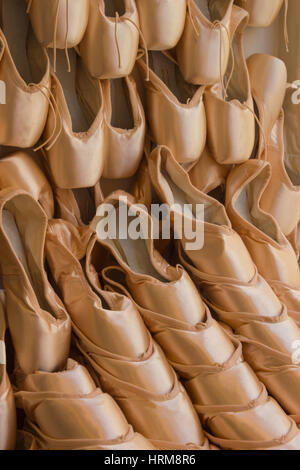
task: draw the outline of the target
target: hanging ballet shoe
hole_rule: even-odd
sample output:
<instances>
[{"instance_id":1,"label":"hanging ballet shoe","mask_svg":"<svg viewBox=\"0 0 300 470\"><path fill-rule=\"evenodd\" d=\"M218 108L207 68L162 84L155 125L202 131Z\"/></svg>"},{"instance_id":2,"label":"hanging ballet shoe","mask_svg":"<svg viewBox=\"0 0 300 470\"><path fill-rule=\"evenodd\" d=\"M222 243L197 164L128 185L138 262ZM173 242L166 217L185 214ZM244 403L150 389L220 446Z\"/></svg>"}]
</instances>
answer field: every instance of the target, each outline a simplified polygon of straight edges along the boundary
<instances>
[{"instance_id":1,"label":"hanging ballet shoe","mask_svg":"<svg viewBox=\"0 0 300 470\"><path fill-rule=\"evenodd\" d=\"M280 11L285 2L287 8L288 0L274 0L271 2L267 0L235 0L235 4L244 9L249 13L249 26L254 27L268 27L274 22Z\"/></svg>"},{"instance_id":2,"label":"hanging ballet shoe","mask_svg":"<svg viewBox=\"0 0 300 470\"><path fill-rule=\"evenodd\" d=\"M4 308L0 299L0 450L12 450L15 448L16 438L16 414L15 403L12 389L8 375L6 371L6 357L5 336L6 326Z\"/></svg>"},{"instance_id":3,"label":"hanging ballet shoe","mask_svg":"<svg viewBox=\"0 0 300 470\"><path fill-rule=\"evenodd\" d=\"M104 165L104 105L100 82L92 78L73 49L70 57L72 64L71 74L66 72L63 64L61 51L57 55L57 72L52 74L52 94L54 102L54 112L49 112L44 134L44 142L36 150L43 147L54 184L61 189L84 188L93 186L99 181Z\"/></svg>"},{"instance_id":4,"label":"hanging ballet shoe","mask_svg":"<svg viewBox=\"0 0 300 470\"><path fill-rule=\"evenodd\" d=\"M232 43L232 55L227 68L224 79L218 83L206 89L204 96L205 98L205 107L207 118L208 140L208 147L216 161L221 164L237 164L247 160L251 156L255 141L255 116L253 108L253 103L248 72L243 49L243 33L248 21L248 16L246 12L238 7L234 6L232 10L230 30L230 36Z\"/></svg>"},{"instance_id":5,"label":"hanging ballet shoe","mask_svg":"<svg viewBox=\"0 0 300 470\"><path fill-rule=\"evenodd\" d=\"M0 160L0 190L8 188L21 189L31 194L41 205L48 217L52 218L54 214L54 202L52 189L43 171L31 153L27 151L17 151L5 157Z\"/></svg>"},{"instance_id":6,"label":"hanging ballet shoe","mask_svg":"<svg viewBox=\"0 0 300 470\"><path fill-rule=\"evenodd\" d=\"M142 320L138 311L129 299L117 293L102 289L97 273L97 245L94 235L88 243L88 238L82 239L81 231L66 222L53 220L49 225L47 239L47 258L55 280L61 292L72 321L77 346L95 371L105 391L112 395L135 430L152 440L173 443L178 446L193 442L199 446L204 439L199 422L186 393L159 347L152 339ZM86 276L81 266L86 255L86 270L91 286L87 283ZM56 255L60 252L60 262Z\"/></svg>"},{"instance_id":7,"label":"hanging ballet shoe","mask_svg":"<svg viewBox=\"0 0 300 470\"><path fill-rule=\"evenodd\" d=\"M167 149L157 149L152 153L153 168L149 167L153 185L162 202L167 203L174 218L179 213L182 218L183 204L190 204L190 209L184 216L183 223L193 223L194 230L203 231L205 241L201 250L187 244L192 242L184 237L178 243L179 259L190 272L205 294L208 303L221 321L228 324L242 342L245 359L253 368L257 376L267 387L271 394L299 424L299 403L296 391L298 387L290 384L297 384L300 379L300 368L293 360L294 347L300 336L300 330L292 319L288 317L286 307L277 297L271 287L258 272L242 239L233 229L223 205L212 198L202 193L192 186L189 179ZM299 435L292 435L288 446L299 446ZM204 204L204 217L199 217L196 204ZM229 179L226 187L230 185ZM160 158L161 153L165 158Z\"/></svg>"},{"instance_id":8,"label":"hanging ballet shoe","mask_svg":"<svg viewBox=\"0 0 300 470\"><path fill-rule=\"evenodd\" d=\"M1 82L0 127L0 145L13 146L22 148L31 147L36 144L42 133L46 121L50 99L50 66L48 58L44 50L38 43L30 27L25 8L21 8L21 2L2 0L0 4L2 16L0 35L0 78Z\"/></svg>"},{"instance_id":9,"label":"hanging ballet shoe","mask_svg":"<svg viewBox=\"0 0 300 470\"><path fill-rule=\"evenodd\" d=\"M76 1L72 0L26 0L27 4L27 10L36 36L39 42L46 48L52 48L56 47L59 49L72 48L78 45L81 41L85 32L89 15L89 0Z\"/></svg>"},{"instance_id":10,"label":"hanging ballet shoe","mask_svg":"<svg viewBox=\"0 0 300 470\"><path fill-rule=\"evenodd\" d=\"M223 79L227 66L230 53L230 41L231 16L233 4L233 0L187 0L187 11L184 29L183 33L176 47L176 55L181 72L184 78L187 82L199 85L212 85Z\"/></svg>"},{"instance_id":11,"label":"hanging ballet shoe","mask_svg":"<svg viewBox=\"0 0 300 470\"><path fill-rule=\"evenodd\" d=\"M266 145L268 145L272 130L278 118L283 105L286 90L287 80L287 73L285 63L277 58L266 54L253 54L247 60L247 64L249 75L252 95L256 105L259 122L259 137L258 148L255 154L256 158L269 158L263 155Z\"/></svg>"},{"instance_id":12,"label":"hanging ballet shoe","mask_svg":"<svg viewBox=\"0 0 300 470\"><path fill-rule=\"evenodd\" d=\"M88 25L83 39L79 46L79 51L86 66L93 77L100 79L110 79L124 77L131 73L135 63L138 51L140 33L138 12L134 0L89 0L90 4L90 11Z\"/></svg>"},{"instance_id":13,"label":"hanging ballet shoe","mask_svg":"<svg viewBox=\"0 0 300 470\"><path fill-rule=\"evenodd\" d=\"M0 233L1 247L0 268L6 295L6 305L8 325L16 355L17 367L20 371L20 375L30 373L36 370L54 371L64 366L69 351L70 337L70 319L62 304L50 285L44 267L44 247L48 218L36 200L26 192L19 190L6 189L0 192Z\"/></svg>"},{"instance_id":14,"label":"hanging ballet shoe","mask_svg":"<svg viewBox=\"0 0 300 470\"><path fill-rule=\"evenodd\" d=\"M154 142L159 145L162 144L170 146L174 153L176 159L181 163L187 165L198 160L203 150L206 140L206 119L203 99L204 87L196 87L185 82L182 77L177 65L168 57L160 52L149 52L149 81L144 82L146 88L147 100L147 115L149 122L151 137ZM143 77L147 76L148 70L147 66L141 58L138 62L139 68Z\"/></svg>"},{"instance_id":15,"label":"hanging ballet shoe","mask_svg":"<svg viewBox=\"0 0 300 470\"><path fill-rule=\"evenodd\" d=\"M69 358L63 371L51 372L37 371L28 375L20 385L21 389L15 395L18 407L24 410L26 417L25 428L35 437L39 450L86 450L90 448L94 450L151 450L156 449L149 441L139 434L135 433L118 406L112 398L96 386L86 368Z\"/></svg>"},{"instance_id":16,"label":"hanging ballet shoe","mask_svg":"<svg viewBox=\"0 0 300 470\"><path fill-rule=\"evenodd\" d=\"M146 126L144 110L132 75L123 79L101 82L103 92L104 108L104 163L103 178L112 179L117 179L130 178L136 173L143 155Z\"/></svg>"},{"instance_id":17,"label":"hanging ballet shoe","mask_svg":"<svg viewBox=\"0 0 300 470\"><path fill-rule=\"evenodd\" d=\"M68 53L68 48L72 48L78 45L81 41L84 35L88 23L89 13L89 0L76 1L72 0L27 0L27 9L34 32L40 44L44 47L54 49L54 55L56 55L56 49L64 49L68 66L68 70L70 70L70 63Z\"/></svg>"},{"instance_id":18,"label":"hanging ballet shoe","mask_svg":"<svg viewBox=\"0 0 300 470\"><path fill-rule=\"evenodd\" d=\"M148 50L168 50L174 48L177 44L182 34L184 28L186 15L186 0L168 0L163 2L156 0L136 0L136 4L138 11L140 23L140 27L144 37Z\"/></svg>"}]
</instances>

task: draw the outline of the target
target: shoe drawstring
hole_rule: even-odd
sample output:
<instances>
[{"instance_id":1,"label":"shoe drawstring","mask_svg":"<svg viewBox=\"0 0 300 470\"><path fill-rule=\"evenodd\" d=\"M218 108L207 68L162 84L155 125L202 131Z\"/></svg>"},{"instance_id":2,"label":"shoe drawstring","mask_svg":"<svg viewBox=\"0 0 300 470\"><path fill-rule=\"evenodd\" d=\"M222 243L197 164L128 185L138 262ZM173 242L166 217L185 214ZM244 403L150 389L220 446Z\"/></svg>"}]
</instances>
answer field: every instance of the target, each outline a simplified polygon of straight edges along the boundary
<instances>
[{"instance_id":1,"label":"shoe drawstring","mask_svg":"<svg viewBox=\"0 0 300 470\"><path fill-rule=\"evenodd\" d=\"M127 21L131 23L136 29L138 32L143 44L144 52L145 50L146 62L146 66L147 70L146 77L145 81L149 81L150 70L149 65L149 57L148 48L143 34L141 30L137 24L131 19L125 16L120 17L118 13L119 12L116 12L115 23L115 39L118 56L119 68L121 68L121 56L119 44L117 31L118 25L120 21Z\"/></svg>"},{"instance_id":2,"label":"shoe drawstring","mask_svg":"<svg viewBox=\"0 0 300 470\"><path fill-rule=\"evenodd\" d=\"M29 87L37 88L41 92L48 102L54 117L54 127L52 132L50 136L39 146L34 148L33 150L36 151L40 150L45 147L47 151L51 149L56 142L60 135L62 131L62 117L52 92L48 87L39 84L29 83ZM58 125L57 114L59 117L59 129L56 137L52 140L57 130ZM51 97L48 96L47 91ZM50 145L46 145L50 143Z\"/></svg>"},{"instance_id":3,"label":"shoe drawstring","mask_svg":"<svg viewBox=\"0 0 300 470\"><path fill-rule=\"evenodd\" d=\"M264 144L265 153L264 160L268 160L268 149L266 135L264 131L263 127L259 120L259 119L254 111L251 107L244 103L241 105L246 109L247 109L252 113L257 124L261 132L263 138ZM262 159L261 154L262 156L262 152L258 159Z\"/></svg>"},{"instance_id":4,"label":"shoe drawstring","mask_svg":"<svg viewBox=\"0 0 300 470\"><path fill-rule=\"evenodd\" d=\"M227 26L218 20L215 20L212 24L212 29L218 29L219 31L220 38L219 53L219 65L220 83L222 87L222 92L225 99L226 99L228 95L227 92L229 86L234 72L235 62L235 58L232 43L230 39L230 35ZM224 75L222 75L222 52L223 48L222 33L222 27L225 31L227 36L232 62L231 70L227 81L226 86L225 85L224 80Z\"/></svg>"},{"instance_id":5,"label":"shoe drawstring","mask_svg":"<svg viewBox=\"0 0 300 470\"><path fill-rule=\"evenodd\" d=\"M59 13L60 5L60 1L62 0L57 0L57 6L55 16L54 32L53 37L53 64L54 72L56 72L56 66L57 46L56 47L57 40L57 32ZM67 69L69 73L71 69L71 68L68 50L68 45L69 21L69 0L65 0L66 2L66 26L65 43L65 47L64 47L67 64ZM29 13L32 5L33 0L29 0L28 3L26 12Z\"/></svg>"},{"instance_id":6,"label":"shoe drawstring","mask_svg":"<svg viewBox=\"0 0 300 470\"><path fill-rule=\"evenodd\" d=\"M26 8L26 13L30 13L29 12L31 8L32 2L34 0L28 0L27 9Z\"/></svg>"},{"instance_id":7,"label":"shoe drawstring","mask_svg":"<svg viewBox=\"0 0 300 470\"><path fill-rule=\"evenodd\" d=\"M284 14L284 37L286 49L287 52L289 52L289 43L288 24L288 14L289 0L283 0L285 1Z\"/></svg>"}]
</instances>

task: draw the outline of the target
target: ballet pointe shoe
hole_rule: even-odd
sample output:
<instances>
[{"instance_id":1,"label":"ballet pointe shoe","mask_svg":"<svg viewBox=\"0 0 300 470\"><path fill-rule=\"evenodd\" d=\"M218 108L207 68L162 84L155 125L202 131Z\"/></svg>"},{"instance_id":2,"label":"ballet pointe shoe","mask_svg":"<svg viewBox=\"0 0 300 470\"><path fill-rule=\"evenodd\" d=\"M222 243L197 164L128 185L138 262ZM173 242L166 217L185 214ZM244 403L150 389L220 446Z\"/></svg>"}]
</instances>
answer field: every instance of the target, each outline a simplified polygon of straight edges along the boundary
<instances>
[{"instance_id":1,"label":"ballet pointe shoe","mask_svg":"<svg viewBox=\"0 0 300 470\"><path fill-rule=\"evenodd\" d=\"M207 447L197 416L186 393L158 345L154 342L143 322L138 311L131 300L122 295L101 287L97 273L98 267L95 263L97 256L97 244L94 234L89 242L87 250L79 232L68 223L54 220L49 225L47 239L47 257L55 280L61 291L66 306L71 317L77 346L96 373L105 391L114 397L128 420L133 425L135 430L152 440L161 448L160 442L183 447L190 442L199 447ZM80 263L86 255L86 271L91 287L88 283ZM61 261L57 261L57 253L61 254Z\"/></svg>"},{"instance_id":2,"label":"ballet pointe shoe","mask_svg":"<svg viewBox=\"0 0 300 470\"><path fill-rule=\"evenodd\" d=\"M54 292L48 280L44 267L44 246L48 218L40 206L31 195L20 190L7 189L0 192L0 225L1 255L0 266L3 283L6 293L6 304L8 325L16 355L17 368L21 375L37 370L53 371L63 367L69 350L70 336L70 319L61 302Z\"/></svg>"},{"instance_id":3,"label":"ballet pointe shoe","mask_svg":"<svg viewBox=\"0 0 300 470\"><path fill-rule=\"evenodd\" d=\"M261 208L273 215L279 224L281 229L293 244L296 252L295 233L300 216L300 205L300 175L294 167L289 164L290 160L285 158L285 147L283 134L284 128L284 113L282 109L287 85L287 71L284 62L277 58L264 54L254 54L247 61L251 85L252 94L257 108L259 123L259 136L258 147L255 154L258 159L264 159L270 163L272 170L272 176L261 198ZM295 211L288 210L291 206L295 207ZM292 124L297 126L297 120ZM298 161L294 157L293 161Z\"/></svg>"},{"instance_id":4,"label":"ballet pointe shoe","mask_svg":"<svg viewBox=\"0 0 300 470\"><path fill-rule=\"evenodd\" d=\"M144 37L148 50L168 50L174 48L177 44L182 34L185 25L186 9L186 0L169 0L162 2L155 0L136 0L136 4L138 11L140 23L140 27Z\"/></svg>"},{"instance_id":5,"label":"ballet pointe shoe","mask_svg":"<svg viewBox=\"0 0 300 470\"><path fill-rule=\"evenodd\" d=\"M54 48L63 49L72 48L76 46L81 42L87 26L89 14L89 0L76 1L72 0L26 0L27 4L27 9L34 32L40 44L47 48Z\"/></svg>"},{"instance_id":6,"label":"ballet pointe shoe","mask_svg":"<svg viewBox=\"0 0 300 470\"><path fill-rule=\"evenodd\" d=\"M0 160L0 190L8 188L21 189L31 194L33 198L37 200L41 205L48 217L48 218L52 218L54 214L54 202L52 189L44 173L34 157L29 151L18 151L8 155Z\"/></svg>"},{"instance_id":7,"label":"ballet pointe shoe","mask_svg":"<svg viewBox=\"0 0 300 470\"><path fill-rule=\"evenodd\" d=\"M247 24L248 16L246 12L234 6L232 12L230 35L232 42L232 56L227 68L223 81L212 86L206 89L204 96L207 119L207 126L208 132L207 143L212 155L219 164L236 164L248 160L251 156L255 141L255 122L249 77L243 49L243 32Z\"/></svg>"},{"instance_id":8,"label":"ballet pointe shoe","mask_svg":"<svg viewBox=\"0 0 300 470\"><path fill-rule=\"evenodd\" d=\"M145 116L142 104L136 88L136 84L132 75L123 79L108 81L102 81L101 86L102 86L104 103L104 161L103 178L112 179L120 179L132 177L136 172L143 156L146 126Z\"/></svg>"},{"instance_id":9,"label":"ballet pointe shoe","mask_svg":"<svg viewBox=\"0 0 300 470\"><path fill-rule=\"evenodd\" d=\"M287 418L276 402L268 398L265 389L242 358L240 342L225 332L211 316L187 274L180 266L172 267L163 259L153 247L153 240L146 238L142 240L132 240L112 237L105 240L101 235L101 205L95 219L98 244L113 256L118 266L109 266L103 269L102 277L111 288L124 293L134 301L156 341L161 345L168 359L182 378L196 409L204 421L207 435L211 442L225 449L247 449L276 447L287 448L291 445L277 442L278 435L273 434L273 419L276 414L282 438L288 432L287 442L292 441L298 433L294 423ZM144 217L148 218L151 234L151 218L128 198L132 223L134 213L139 216L141 225L145 223ZM118 204L125 204L124 195L115 193L105 201L105 208L111 202L117 210ZM227 380L235 384L233 388L236 393L228 395ZM107 261L100 252L100 258L107 266ZM265 415L262 425L260 413ZM98 265L93 272L99 272ZM247 405L251 399L253 406ZM218 338L217 343L213 339Z\"/></svg>"},{"instance_id":10,"label":"ballet pointe shoe","mask_svg":"<svg viewBox=\"0 0 300 470\"><path fill-rule=\"evenodd\" d=\"M203 99L204 87L197 87L187 83L183 79L177 65L167 56L160 52L150 52L149 56L150 69L149 72L149 81L144 82L146 90L147 100L147 115L149 122L151 138L157 145L167 145L173 150L175 157L181 164L188 165L197 161L201 155L206 141L206 119ZM147 75L147 67L142 58L138 62L139 69L144 79Z\"/></svg>"},{"instance_id":11,"label":"ballet pointe shoe","mask_svg":"<svg viewBox=\"0 0 300 470\"><path fill-rule=\"evenodd\" d=\"M49 112L44 134L45 140L41 146L45 148L46 157L54 184L61 189L84 188L94 186L99 180L103 170L104 162L104 128L103 123L104 117L103 113L104 105L100 82L92 78L73 49L70 57L72 64L72 71L68 74L62 64L62 52L57 53L57 72L52 74L52 94L55 105L54 112Z\"/></svg>"},{"instance_id":12,"label":"ballet pointe shoe","mask_svg":"<svg viewBox=\"0 0 300 470\"><path fill-rule=\"evenodd\" d=\"M235 4L244 9L249 13L249 27L268 27L274 22L280 11L285 0L275 0L271 2L267 0L235 0Z\"/></svg>"},{"instance_id":13,"label":"ballet pointe shoe","mask_svg":"<svg viewBox=\"0 0 300 470\"><path fill-rule=\"evenodd\" d=\"M266 54L254 54L247 59L247 64L249 75L252 95L256 105L259 122L259 139L258 148L255 155L257 159L268 157L263 155L265 148L269 143L270 135L282 109L287 85L287 71L284 62L277 58Z\"/></svg>"},{"instance_id":14,"label":"ballet pointe shoe","mask_svg":"<svg viewBox=\"0 0 300 470\"><path fill-rule=\"evenodd\" d=\"M136 5L134 0L89 0L90 4L90 11L88 25L83 39L79 46L79 51L86 66L92 76L99 79L110 79L124 77L131 73L135 63L138 50L140 30L139 27L139 19Z\"/></svg>"},{"instance_id":15,"label":"ballet pointe shoe","mask_svg":"<svg viewBox=\"0 0 300 470\"><path fill-rule=\"evenodd\" d=\"M188 177L176 163L170 152L165 150L165 164L160 164L159 148L151 156L154 168L150 170L154 188L161 201L169 205L175 216L178 211L177 207L187 203L191 204L190 212L183 217L193 219L195 231L203 230L205 242L201 250L188 247L185 238L178 244L179 259L191 273L196 282L203 290L209 304L220 320L230 326L242 341L245 358L279 404L299 422L298 414L299 406L295 391L297 387L286 385L290 383L297 383L300 377L300 367L293 363L293 343L300 336L300 330L292 319L288 317L286 307L277 297L269 285L258 272L242 239L233 229L223 205L199 191L191 185ZM197 217L197 204L204 204L204 218ZM176 206L172 209L173 199L176 195ZM218 263L214 261L217 255ZM286 382L283 387L281 381ZM295 439L298 443L299 436Z\"/></svg>"},{"instance_id":16,"label":"ballet pointe shoe","mask_svg":"<svg viewBox=\"0 0 300 470\"><path fill-rule=\"evenodd\" d=\"M24 10L20 8L21 2L17 3L3 0L0 5L2 16L0 35L0 78L1 82L0 129L0 145L24 148L34 146L40 137L44 128L48 112L50 97L50 64L46 53L38 43L28 23L25 11L25 1ZM16 15L19 20L16 26Z\"/></svg>"},{"instance_id":17,"label":"ballet pointe shoe","mask_svg":"<svg viewBox=\"0 0 300 470\"><path fill-rule=\"evenodd\" d=\"M176 48L176 55L181 72L184 78L187 82L199 85L212 85L218 82L220 78L224 76L228 62L230 50L230 38L229 33L233 3L233 0L226 0L221 2L218 0L187 0L188 7L183 34Z\"/></svg>"},{"instance_id":18,"label":"ballet pointe shoe","mask_svg":"<svg viewBox=\"0 0 300 470\"><path fill-rule=\"evenodd\" d=\"M12 388L6 370L6 357L5 336L6 326L4 308L0 299L0 450L12 450L15 448L16 436L16 416L15 403Z\"/></svg>"},{"instance_id":19,"label":"ballet pointe shoe","mask_svg":"<svg viewBox=\"0 0 300 470\"><path fill-rule=\"evenodd\" d=\"M18 407L23 409L26 416L25 429L35 437L39 450L85 450L89 449L98 450L151 450L156 449L148 440L133 431L115 401L96 386L86 368L69 357L64 370L52 373L41 371L37 371L28 375L20 385L21 389L15 394Z\"/></svg>"},{"instance_id":20,"label":"ballet pointe shoe","mask_svg":"<svg viewBox=\"0 0 300 470\"><path fill-rule=\"evenodd\" d=\"M289 167L289 161L285 159L285 147L283 134L284 126L284 114L282 110L271 132L268 143L267 152L263 153L266 159L270 164L272 170L270 179L261 197L261 208L275 218L279 225L282 232L291 242L296 252L298 251L295 238L296 238L297 227L300 217L300 171L295 167ZM292 206L294 210L289 210ZM293 161L297 161L296 157Z\"/></svg>"},{"instance_id":21,"label":"ballet pointe shoe","mask_svg":"<svg viewBox=\"0 0 300 470\"><path fill-rule=\"evenodd\" d=\"M287 307L289 316L293 317L297 323L300 323L300 273L296 255L291 245L281 231L279 226L275 219L261 208L261 200L265 190L273 176L270 164L262 161L253 160L246 163L231 173L228 180L227 191L227 211L235 229L240 233L249 252L260 273L271 286L279 298Z\"/></svg>"}]
</instances>

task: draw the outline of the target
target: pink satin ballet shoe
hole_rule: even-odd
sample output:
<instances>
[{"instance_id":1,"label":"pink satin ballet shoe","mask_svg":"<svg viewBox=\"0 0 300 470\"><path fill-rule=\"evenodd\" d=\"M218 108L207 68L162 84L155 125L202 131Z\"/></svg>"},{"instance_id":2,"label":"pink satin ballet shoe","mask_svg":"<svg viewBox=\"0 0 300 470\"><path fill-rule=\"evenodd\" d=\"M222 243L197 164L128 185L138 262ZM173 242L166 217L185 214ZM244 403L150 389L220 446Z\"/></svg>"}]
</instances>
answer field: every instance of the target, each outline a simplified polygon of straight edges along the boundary
<instances>
[{"instance_id":1,"label":"pink satin ballet shoe","mask_svg":"<svg viewBox=\"0 0 300 470\"><path fill-rule=\"evenodd\" d=\"M280 11L284 2L287 6L288 0L274 0L271 2L268 0L235 0L235 3L242 8L246 10L249 14L249 26L254 27L268 27L274 22Z\"/></svg>"},{"instance_id":2,"label":"pink satin ballet shoe","mask_svg":"<svg viewBox=\"0 0 300 470\"><path fill-rule=\"evenodd\" d=\"M57 72L52 74L52 91L54 110L49 113L44 133L44 142L39 146L45 148L46 157L54 184L61 189L84 188L93 186L98 182L103 171L104 163L104 105L100 82L92 78L82 62L73 49L70 57L72 65L72 71L68 74L63 65L61 51L57 55Z\"/></svg>"},{"instance_id":3,"label":"pink satin ballet shoe","mask_svg":"<svg viewBox=\"0 0 300 470\"><path fill-rule=\"evenodd\" d=\"M261 198L261 205L262 209L271 214L275 218L284 234L291 242L296 252L298 252L297 244L296 240L297 228L300 217L300 171L295 167L289 167L290 160L285 160L285 147L283 134L284 124L284 115L282 111L272 130L269 141L266 158L271 165L272 175L266 188ZM292 161L297 162L296 157ZM295 210L289 210L292 206Z\"/></svg>"},{"instance_id":4,"label":"pink satin ballet shoe","mask_svg":"<svg viewBox=\"0 0 300 470\"><path fill-rule=\"evenodd\" d=\"M227 66L230 53L230 46L231 39L230 34L233 0L187 0L188 9L185 22L184 30L180 40L176 48L176 55L181 72L186 81L198 85L212 85L223 79Z\"/></svg>"},{"instance_id":5,"label":"pink satin ballet shoe","mask_svg":"<svg viewBox=\"0 0 300 470\"><path fill-rule=\"evenodd\" d=\"M233 171L229 176L227 190L227 210L234 227L240 233L249 252L261 275L266 279L282 302L287 306L288 314L300 324L300 273L296 256L292 247L281 231L277 221L261 207L261 202L264 192L273 176L271 165L264 161L251 160Z\"/></svg>"},{"instance_id":6,"label":"pink satin ballet shoe","mask_svg":"<svg viewBox=\"0 0 300 470\"><path fill-rule=\"evenodd\" d=\"M279 116L283 105L287 83L287 73L285 63L278 58L265 54L254 54L247 59L247 64L249 75L252 95L256 105L259 122L259 137L258 148L255 154L256 158L267 158L267 155L263 155L266 145L268 145L272 130Z\"/></svg>"},{"instance_id":7,"label":"pink satin ballet shoe","mask_svg":"<svg viewBox=\"0 0 300 470\"><path fill-rule=\"evenodd\" d=\"M160 52L152 52L148 54L150 67L149 74L149 81L143 82L146 88L147 102L147 115L149 123L151 136L152 140L157 144L162 144L170 146L174 153L175 157L180 163L188 165L197 161L203 151L206 140L206 119L203 99L204 87L197 87L185 82L176 64L168 57ZM138 63L142 76L146 78L148 71L147 66L141 58Z\"/></svg>"},{"instance_id":8,"label":"pink satin ballet shoe","mask_svg":"<svg viewBox=\"0 0 300 470\"><path fill-rule=\"evenodd\" d=\"M89 0L90 6L90 11L88 25L83 39L79 47L80 54L89 71L92 76L101 79L110 79L124 77L131 73L135 63L137 56L140 32L138 12L134 0Z\"/></svg>"},{"instance_id":9,"label":"pink satin ballet shoe","mask_svg":"<svg viewBox=\"0 0 300 470\"><path fill-rule=\"evenodd\" d=\"M117 179L130 178L136 173L143 155L146 129L146 122L143 107L137 90L135 81L132 75L121 80L102 81L101 84L103 92L104 108L104 161L103 178L112 179Z\"/></svg>"},{"instance_id":10,"label":"pink satin ballet shoe","mask_svg":"<svg viewBox=\"0 0 300 470\"><path fill-rule=\"evenodd\" d=\"M81 42L87 26L89 14L89 0L73 1L75 0L26 0L27 4L27 9L33 29L38 40L44 47L63 49L72 48L76 46Z\"/></svg>"},{"instance_id":11,"label":"pink satin ballet shoe","mask_svg":"<svg viewBox=\"0 0 300 470\"><path fill-rule=\"evenodd\" d=\"M208 138L207 143L212 155L219 164L236 164L247 160L251 156L255 141L255 115L253 109L253 103L248 72L243 49L243 32L247 24L248 16L246 12L234 6L232 12L231 28L230 32L232 40L232 55L226 71L225 78L218 83L206 89L204 96L207 119Z\"/></svg>"},{"instance_id":12,"label":"pink satin ballet shoe","mask_svg":"<svg viewBox=\"0 0 300 470\"><path fill-rule=\"evenodd\" d=\"M138 10L141 30L145 39L148 50L168 50L174 48L177 44L182 34L185 25L186 9L186 0L168 0L164 1L154 0L136 0L136 5Z\"/></svg>"},{"instance_id":13,"label":"pink satin ballet shoe","mask_svg":"<svg viewBox=\"0 0 300 470\"><path fill-rule=\"evenodd\" d=\"M3 145L24 148L34 146L40 137L44 128L48 112L50 97L50 65L47 55L44 50L38 43L29 25L25 10L25 2L15 2L15 0L2 0L0 5L2 17L0 33L0 78L1 82L0 127L0 144Z\"/></svg>"},{"instance_id":14,"label":"pink satin ballet shoe","mask_svg":"<svg viewBox=\"0 0 300 470\"><path fill-rule=\"evenodd\" d=\"M0 268L6 295L6 306L8 325L16 355L17 370L22 374L27 374L37 370L54 371L64 366L69 351L71 326L69 317L62 304L49 283L44 266L44 247L48 218L36 200L29 194L20 190L7 189L0 192L0 235L1 245Z\"/></svg>"}]
</instances>

